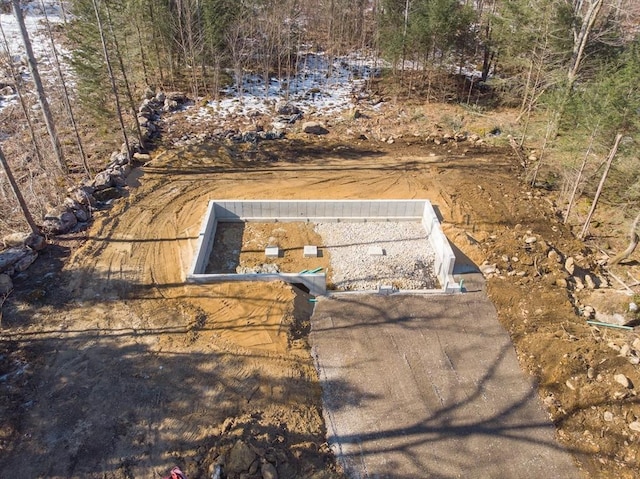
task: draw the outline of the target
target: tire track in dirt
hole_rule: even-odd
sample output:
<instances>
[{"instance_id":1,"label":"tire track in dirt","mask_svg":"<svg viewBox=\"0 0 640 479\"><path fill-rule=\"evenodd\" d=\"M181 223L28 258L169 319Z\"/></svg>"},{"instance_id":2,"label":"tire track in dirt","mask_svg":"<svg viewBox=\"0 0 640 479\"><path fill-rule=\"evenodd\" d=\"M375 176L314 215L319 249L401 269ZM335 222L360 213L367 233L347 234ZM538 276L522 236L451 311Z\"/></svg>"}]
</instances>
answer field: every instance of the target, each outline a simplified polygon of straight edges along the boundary
<instances>
[{"instance_id":1,"label":"tire track in dirt","mask_svg":"<svg viewBox=\"0 0 640 479\"><path fill-rule=\"evenodd\" d=\"M65 286L73 299L51 315L46 326L33 326L45 366L36 380L40 386L33 394L33 406L23 426L32 434L15 445L14 454L2 465L30 476L99 478L106 472L116 477L146 477L154 471L162 471L182 457L189 477L203 475L213 459L206 449L224 438L225 424L244 424L248 430L265 432L286 423L287 436L306 444L322 444L325 439L319 408L319 388L315 369L308 351L288 347L288 332L295 297L290 286L277 283L234 283L211 285L184 285L184 273L191 261L204 211L210 198L337 198L374 197L387 198L430 197L423 184L429 184L429 167L417 172L418 180L405 181L399 159L385 156L344 160L330 156L303 163L234 164L225 157L219 162L208 149L193 148L160 154L136 175L141 186L130 189L130 196L115 202L110 212L98 212L86 243L74 254L64 269ZM50 324L65 325L53 335Z\"/></svg>"}]
</instances>

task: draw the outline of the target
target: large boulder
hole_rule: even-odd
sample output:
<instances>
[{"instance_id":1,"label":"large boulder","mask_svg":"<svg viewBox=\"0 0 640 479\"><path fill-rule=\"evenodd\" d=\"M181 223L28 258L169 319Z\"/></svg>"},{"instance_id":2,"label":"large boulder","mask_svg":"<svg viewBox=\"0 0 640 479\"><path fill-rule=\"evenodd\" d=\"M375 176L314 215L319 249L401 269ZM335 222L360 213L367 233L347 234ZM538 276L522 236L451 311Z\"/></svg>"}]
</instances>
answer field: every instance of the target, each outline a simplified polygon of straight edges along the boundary
<instances>
[{"instance_id":1,"label":"large boulder","mask_svg":"<svg viewBox=\"0 0 640 479\"><path fill-rule=\"evenodd\" d=\"M95 176L93 183L94 188L96 193L100 190L106 189L114 186L113 181L111 174L107 171L102 171ZM94 195L95 197L95 192Z\"/></svg>"},{"instance_id":2,"label":"large boulder","mask_svg":"<svg viewBox=\"0 0 640 479\"><path fill-rule=\"evenodd\" d=\"M51 210L45 215L42 227L45 232L53 234L62 234L70 231L78 222L78 221L73 211L63 206L62 207L58 207Z\"/></svg>"},{"instance_id":3,"label":"large boulder","mask_svg":"<svg viewBox=\"0 0 640 479\"><path fill-rule=\"evenodd\" d=\"M238 440L229 451L225 466L225 472L230 476L235 476L240 474L240 473L248 471L251 465L258 455L244 442L242 440Z\"/></svg>"},{"instance_id":4,"label":"large boulder","mask_svg":"<svg viewBox=\"0 0 640 479\"><path fill-rule=\"evenodd\" d=\"M321 124L317 122L308 121L303 124L302 129L304 133L316 135L324 135L330 132Z\"/></svg>"},{"instance_id":5,"label":"large boulder","mask_svg":"<svg viewBox=\"0 0 640 479\"><path fill-rule=\"evenodd\" d=\"M164 102L163 109L164 110L162 111L169 112L173 111L177 109L179 105L177 101L169 98L166 98Z\"/></svg>"},{"instance_id":6,"label":"large boulder","mask_svg":"<svg viewBox=\"0 0 640 479\"><path fill-rule=\"evenodd\" d=\"M90 206L95 206L96 201L93 196L94 188L87 186L81 186L79 187L73 188L68 191L69 197L81 205Z\"/></svg>"},{"instance_id":7,"label":"large boulder","mask_svg":"<svg viewBox=\"0 0 640 479\"><path fill-rule=\"evenodd\" d=\"M81 204L71 197L67 197L64 202L64 206L68 208L76 217L79 222L87 222L91 217L90 211L88 206Z\"/></svg>"},{"instance_id":8,"label":"large boulder","mask_svg":"<svg viewBox=\"0 0 640 479\"><path fill-rule=\"evenodd\" d=\"M9 271L13 271L15 264L17 263L33 251L26 247L22 246L20 247L16 247L10 248L0 252L0 273Z\"/></svg>"},{"instance_id":9,"label":"large boulder","mask_svg":"<svg viewBox=\"0 0 640 479\"><path fill-rule=\"evenodd\" d=\"M277 114L280 115L287 116L296 115L301 113L301 111L298 107L291 103L287 102L283 102L278 104L277 109Z\"/></svg>"},{"instance_id":10,"label":"large boulder","mask_svg":"<svg viewBox=\"0 0 640 479\"><path fill-rule=\"evenodd\" d=\"M46 241L44 237L33 232L29 233L19 232L5 236L2 240L6 248L7 247L20 247L25 246L35 251L41 251L46 245Z\"/></svg>"},{"instance_id":11,"label":"large boulder","mask_svg":"<svg viewBox=\"0 0 640 479\"><path fill-rule=\"evenodd\" d=\"M121 188L113 187L112 187L98 191L96 191L95 196L96 200L100 202L106 202L115 199L123 197L123 192Z\"/></svg>"},{"instance_id":12,"label":"large boulder","mask_svg":"<svg viewBox=\"0 0 640 479\"><path fill-rule=\"evenodd\" d=\"M35 251L29 251L26 255L13 265L14 270L17 272L21 272L26 270L37 258L39 254Z\"/></svg>"}]
</instances>

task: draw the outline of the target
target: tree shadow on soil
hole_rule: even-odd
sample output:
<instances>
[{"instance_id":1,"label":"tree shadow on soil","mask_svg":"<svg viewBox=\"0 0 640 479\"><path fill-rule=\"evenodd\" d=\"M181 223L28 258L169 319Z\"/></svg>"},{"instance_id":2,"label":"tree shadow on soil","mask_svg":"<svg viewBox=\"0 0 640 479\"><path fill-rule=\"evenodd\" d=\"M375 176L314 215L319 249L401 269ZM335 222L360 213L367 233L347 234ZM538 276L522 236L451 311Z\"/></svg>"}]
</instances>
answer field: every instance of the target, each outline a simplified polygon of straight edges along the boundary
<instances>
[{"instance_id":1,"label":"tree shadow on soil","mask_svg":"<svg viewBox=\"0 0 640 479\"><path fill-rule=\"evenodd\" d=\"M0 465L6 470L20 471L20 477L134 477L149 476L152 470L162 474L176 462L193 478L204 477L216 457L227 451L239 438L265 454L275 454L290 473L286 477L299 477L304 469L321 470L330 456L318 452L325 440L322 428L310 427L307 432L295 425L303 421L317 403L317 383L301 378L272 377L255 365L256 361L269 361L269 357L239 355L226 352L156 351L143 344L122 343L122 338L104 330L80 335L58 334L58 338L32 339L22 344L24 372L7 371L0 386L3 396L19 379L23 390L9 397L11 412L3 408L3 430L12 421L14 433L0 455ZM295 403L300 417L287 418L285 412L278 420L278 409L285 411ZM2 342L4 351L17 339ZM128 339L136 341L133 332Z\"/></svg>"}]
</instances>

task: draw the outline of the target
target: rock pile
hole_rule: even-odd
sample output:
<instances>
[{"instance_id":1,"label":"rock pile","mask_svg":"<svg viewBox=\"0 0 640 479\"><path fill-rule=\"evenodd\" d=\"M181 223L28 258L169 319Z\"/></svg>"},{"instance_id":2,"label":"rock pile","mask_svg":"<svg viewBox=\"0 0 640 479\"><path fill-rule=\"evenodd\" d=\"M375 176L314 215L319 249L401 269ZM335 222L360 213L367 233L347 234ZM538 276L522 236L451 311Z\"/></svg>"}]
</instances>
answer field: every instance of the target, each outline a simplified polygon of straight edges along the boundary
<instances>
[{"instance_id":1,"label":"rock pile","mask_svg":"<svg viewBox=\"0 0 640 479\"><path fill-rule=\"evenodd\" d=\"M45 241L44 237L32 233L26 234L20 233L16 233L3 238L4 244L9 247L0 253L0 295L8 294L13 288L12 276L16 273L24 271L35 261L38 256L38 251L42 250L45 246Z\"/></svg>"},{"instance_id":2,"label":"rock pile","mask_svg":"<svg viewBox=\"0 0 640 479\"><path fill-rule=\"evenodd\" d=\"M120 150L112 153L105 169L96 174L91 182L69 189L63 202L47 211L40 227L45 235L59 235L85 228L90 221L94 210L106 207L115 199L126 195L127 177L131 172L134 163L146 162L150 159L143 146L135 142L131 142L128 148L124 143ZM0 294L7 294L13 287L11 279L14 273L26 270L36 259L40 250L45 246L44 237L32 234L15 234L3 238L4 246L10 248L0 252ZM146 92L138 111L138 119L141 127L142 141L145 145L160 135L159 120L163 112L170 112L181 107L187 100L185 94L177 92L167 93L161 92L155 93L150 90Z\"/></svg>"}]
</instances>

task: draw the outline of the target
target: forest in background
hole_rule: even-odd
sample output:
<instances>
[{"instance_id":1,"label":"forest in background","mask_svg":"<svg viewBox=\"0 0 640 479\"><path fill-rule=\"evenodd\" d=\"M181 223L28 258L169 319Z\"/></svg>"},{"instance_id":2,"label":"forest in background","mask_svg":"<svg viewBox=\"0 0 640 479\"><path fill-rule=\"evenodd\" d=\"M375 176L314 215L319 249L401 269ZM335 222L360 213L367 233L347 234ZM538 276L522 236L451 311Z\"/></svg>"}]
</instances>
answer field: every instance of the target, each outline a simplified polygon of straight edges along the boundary
<instances>
[{"instance_id":1,"label":"forest in background","mask_svg":"<svg viewBox=\"0 0 640 479\"><path fill-rule=\"evenodd\" d=\"M248 75L285 79L296 76L302 52L315 52L336 59L355 51L379 63L382 75L369 83L369 88L382 90L398 101L430 103L457 103L471 113L490 116L506 108L518 111L518 124L495 140L517 149L531 184L557 190L565 219L570 220L575 199L583 197L595 205L599 198L628 211L627 217L635 218L640 202L640 162L637 151L640 100L640 5L634 0L120 0L73 0L60 3L64 23L50 26L51 37L65 44L73 71L73 89L66 91L65 73L45 86L66 158L54 158L57 148L42 148L39 170L31 163L36 154L28 147L3 149L17 170L23 189L30 190L36 217L74 182L103 166L104 158L86 162L81 137L94 144L113 132L114 119L121 118L122 132L136 138L136 105L145 90L184 90L193 100L219 98L222 89L230 86L241 92L243 78ZM24 131L30 108L14 108L2 114L8 133ZM21 1L4 1L3 11L9 12ZM464 131L464 122L452 120L450 129ZM587 235L590 211L580 235ZM27 91L30 86L16 81L16 88ZM73 125L72 104L80 126ZM41 129L41 122L29 121Z\"/></svg>"}]
</instances>

